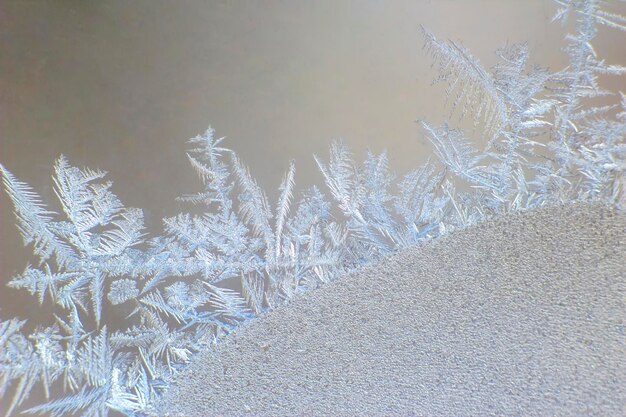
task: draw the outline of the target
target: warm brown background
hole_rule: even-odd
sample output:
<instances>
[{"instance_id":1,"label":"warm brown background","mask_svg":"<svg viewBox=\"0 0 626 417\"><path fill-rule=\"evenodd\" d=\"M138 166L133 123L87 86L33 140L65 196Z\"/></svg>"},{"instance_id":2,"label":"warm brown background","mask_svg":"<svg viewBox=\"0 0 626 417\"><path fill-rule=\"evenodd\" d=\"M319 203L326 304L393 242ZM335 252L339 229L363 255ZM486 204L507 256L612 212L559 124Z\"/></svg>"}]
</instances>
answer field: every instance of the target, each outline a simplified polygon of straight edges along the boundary
<instances>
[{"instance_id":1,"label":"warm brown background","mask_svg":"<svg viewBox=\"0 0 626 417\"><path fill-rule=\"evenodd\" d=\"M446 116L441 88L429 86L434 73L421 47L420 23L442 38L461 40L486 66L494 62L492 51L508 42L528 41L533 52L531 61L556 69L563 67L566 56L560 51L563 28L549 22L557 6L547 0L450 0L194 1L24 1L0 1L0 163L31 185L57 210L50 176L55 158L64 153L72 164L107 170L115 184L113 189L126 205L145 208L152 230L157 232L161 218L185 208L174 201L175 196L199 190L200 185L185 158L185 140L205 130L209 123L228 138L226 145L237 151L272 197L290 158L297 159L297 182L301 187L321 182L311 154L326 155L329 142L342 136L360 158L368 147L376 151L388 149L394 170L402 173L431 154L414 120L419 117L440 123ZM22 248L7 195L0 193L0 284L23 270L31 258L29 249ZM623 34L604 30L596 42L597 51L613 63L626 64L626 45ZM1 286L0 291L0 317L26 313L36 300ZM623 80L612 80L608 87L626 90ZM626 15L626 3L614 9Z\"/></svg>"}]
</instances>

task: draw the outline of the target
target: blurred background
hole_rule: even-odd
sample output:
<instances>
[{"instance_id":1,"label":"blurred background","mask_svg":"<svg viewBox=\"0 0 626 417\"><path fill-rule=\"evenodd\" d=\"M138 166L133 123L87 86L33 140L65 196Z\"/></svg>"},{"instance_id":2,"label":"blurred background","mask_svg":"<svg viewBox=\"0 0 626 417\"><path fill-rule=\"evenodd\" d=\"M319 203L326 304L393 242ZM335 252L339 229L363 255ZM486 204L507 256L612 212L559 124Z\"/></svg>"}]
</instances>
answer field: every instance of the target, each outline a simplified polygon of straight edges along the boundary
<instances>
[{"instance_id":1,"label":"blurred background","mask_svg":"<svg viewBox=\"0 0 626 417\"><path fill-rule=\"evenodd\" d=\"M277 188L290 159L296 159L298 190L323 182L311 154L327 157L328 146L334 139L343 138L360 161L368 148L377 152L387 148L392 169L400 175L426 160L432 151L414 120L419 118L439 123L448 118L442 86L430 86L435 73L422 47L421 24L440 38L461 41L487 67L495 62L494 50L509 43L528 41L532 62L556 70L567 64L562 48L565 29L550 22L557 5L548 0L348 0L178 1L155 0L83 1L0 1L0 162L20 179L32 185L54 211L60 211L50 180L55 158L64 153L72 164L109 171L114 191L127 206L144 208L151 232L159 233L162 218L189 209L174 198L202 187L185 156L186 140L213 126L219 136L227 136L224 145L236 151L274 202ZM23 247L6 193L0 193L0 318L16 316L33 316L36 299L3 286L32 261L31 250ZM622 33L603 29L595 42L597 52L611 63L626 64L626 44ZM626 90L623 78L606 80L606 88ZM626 15L626 2L612 9Z\"/></svg>"}]
</instances>

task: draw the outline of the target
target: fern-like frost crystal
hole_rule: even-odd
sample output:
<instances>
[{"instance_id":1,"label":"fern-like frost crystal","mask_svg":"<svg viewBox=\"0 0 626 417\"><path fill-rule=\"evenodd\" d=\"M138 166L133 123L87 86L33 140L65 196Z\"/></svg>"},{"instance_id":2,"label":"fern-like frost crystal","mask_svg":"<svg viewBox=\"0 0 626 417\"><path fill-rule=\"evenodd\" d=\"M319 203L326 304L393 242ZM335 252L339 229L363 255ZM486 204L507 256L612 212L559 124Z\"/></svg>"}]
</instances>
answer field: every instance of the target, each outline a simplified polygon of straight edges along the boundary
<instances>
[{"instance_id":1,"label":"fern-like frost crystal","mask_svg":"<svg viewBox=\"0 0 626 417\"><path fill-rule=\"evenodd\" d=\"M596 56L591 44L599 25L626 31L626 18L599 8L604 3L594 0L558 0L557 22L575 17L575 33L566 37L570 65L558 73L530 65L527 45L510 45L497 51L499 62L488 70L459 43L442 41L423 29L426 48L434 60L452 108L482 126L487 148L479 152L458 128L420 123L440 163L428 162L397 181L389 169L387 155L368 153L363 163L357 163L343 142L332 144L328 161L314 157L337 210L318 187L296 193L294 161L289 163L279 189L279 200L273 203L234 152L223 146L224 138L216 139L213 128L189 141L188 159L203 185L198 192L181 195L179 201L195 205L193 214L185 212L163 219L163 233L151 236L145 229L142 210L125 207L114 193L104 171L75 167L62 155L54 165L54 189L63 213L52 212L35 191L0 164L3 184L14 206L18 228L25 244L31 244L39 262L11 279L7 286L33 294L38 304L55 310L48 322L35 327L20 319L0 320L0 399L8 414L20 411L56 416L67 415L105 416L112 410L130 416L157 415L153 406L172 378L198 351L210 348L215 341L241 323L347 272L398 250L503 213L554 203L598 199L623 209L626 162L626 98L622 93L613 104L594 106L589 99L613 95L599 87L600 76L626 74L625 67L607 64ZM46 401L28 409L24 402L38 385ZM125 317L124 325L113 328L110 317Z\"/></svg>"}]
</instances>

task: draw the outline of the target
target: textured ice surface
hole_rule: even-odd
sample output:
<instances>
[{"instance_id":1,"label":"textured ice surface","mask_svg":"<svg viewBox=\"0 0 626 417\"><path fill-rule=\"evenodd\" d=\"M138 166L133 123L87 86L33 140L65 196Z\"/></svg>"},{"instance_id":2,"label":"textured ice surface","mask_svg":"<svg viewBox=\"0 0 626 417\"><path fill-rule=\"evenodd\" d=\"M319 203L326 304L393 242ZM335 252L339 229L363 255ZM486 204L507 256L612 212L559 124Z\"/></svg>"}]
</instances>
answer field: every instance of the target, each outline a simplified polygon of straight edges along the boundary
<instances>
[{"instance_id":1,"label":"textured ice surface","mask_svg":"<svg viewBox=\"0 0 626 417\"><path fill-rule=\"evenodd\" d=\"M623 415L626 405L626 307L625 246L626 215L598 205L581 204L540 209L513 215L443 237L395 255L374 266L360 270L245 325L218 345L217 352L203 352L174 383L161 405L165 414L191 416L252 414L257 415L400 415Z\"/></svg>"}]
</instances>

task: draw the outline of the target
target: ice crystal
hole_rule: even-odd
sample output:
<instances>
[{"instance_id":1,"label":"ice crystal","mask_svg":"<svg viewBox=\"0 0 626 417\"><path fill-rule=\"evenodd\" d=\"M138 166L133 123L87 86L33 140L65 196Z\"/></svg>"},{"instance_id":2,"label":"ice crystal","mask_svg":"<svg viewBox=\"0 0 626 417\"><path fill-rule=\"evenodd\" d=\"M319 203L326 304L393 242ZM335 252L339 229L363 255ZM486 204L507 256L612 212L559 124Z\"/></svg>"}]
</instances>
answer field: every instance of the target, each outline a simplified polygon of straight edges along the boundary
<instances>
[{"instance_id":1,"label":"ice crystal","mask_svg":"<svg viewBox=\"0 0 626 417\"><path fill-rule=\"evenodd\" d=\"M275 307L295 294L323 285L349 270L374 261L402 248L479 222L495 214L573 200L600 199L623 208L626 147L626 97L622 94L615 105L593 107L588 99L613 94L599 88L599 75L626 73L625 67L605 64L590 46L599 24L626 31L626 18L600 9L598 0L557 0L560 7L554 20L563 21L572 14L576 19L576 33L566 37L570 65L558 72L528 66L529 51L526 45L512 45L497 51L500 62L488 70L459 43L441 41L424 29L425 46L438 65L438 80L446 83L452 107L482 126L490 144L482 153L474 148L461 130L421 122L441 165L429 162L395 182L385 154L368 154L362 165L355 162L346 146L339 142L331 145L329 162L315 158L341 218L333 217L331 204L317 186L303 192L295 204L295 163L289 163L274 206L237 155L222 145L212 129L190 140L189 160L204 185L200 192L182 195L179 200L204 207L204 214L181 213L163 220L163 233L151 235L144 228L142 210L125 207L112 191L103 171L74 167L62 155L54 165L54 186L64 213L49 211L39 195L0 164L4 186L14 205L19 231L39 259L39 267L29 266L7 284L36 296L39 305L54 304L55 314L50 323L25 332L25 321L14 319L0 321L0 395L9 415L19 408L35 386L40 384L48 402L23 411L51 415L81 414L105 416L111 409L132 416L156 414L152 406L177 370L190 361L192 355L249 318ZM128 315L125 327L108 330L105 315L113 308ZM456 190L457 179L472 186L471 192Z\"/></svg>"}]
</instances>

